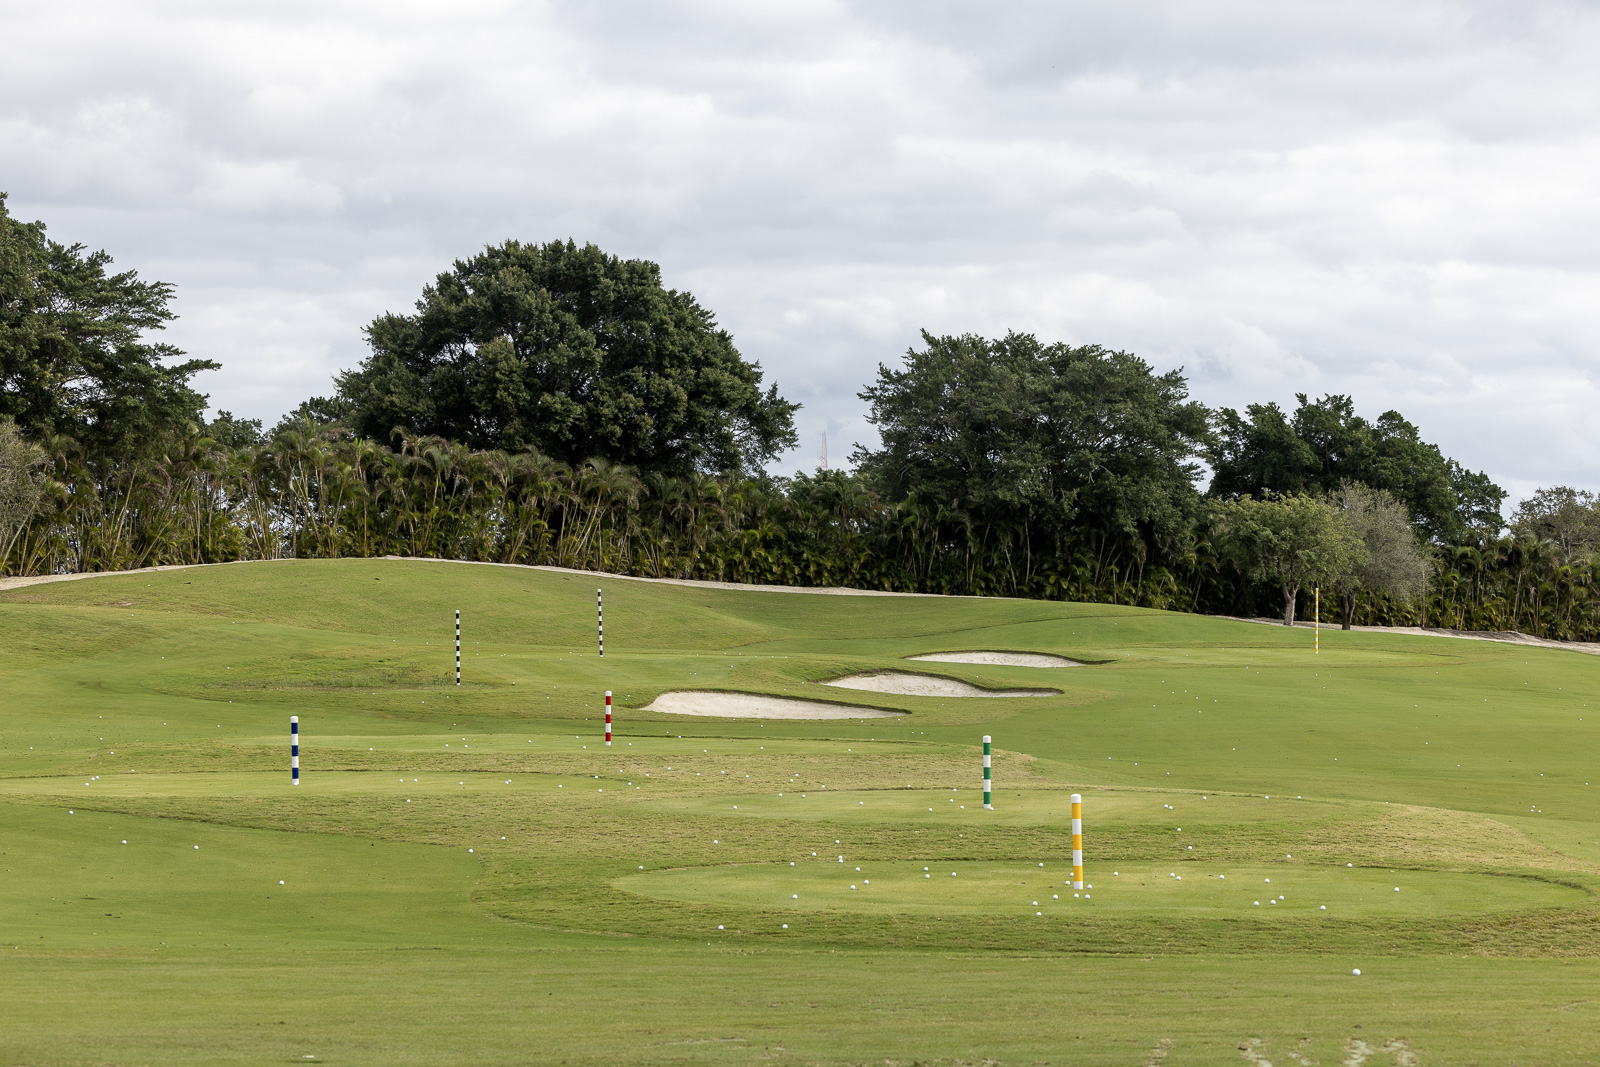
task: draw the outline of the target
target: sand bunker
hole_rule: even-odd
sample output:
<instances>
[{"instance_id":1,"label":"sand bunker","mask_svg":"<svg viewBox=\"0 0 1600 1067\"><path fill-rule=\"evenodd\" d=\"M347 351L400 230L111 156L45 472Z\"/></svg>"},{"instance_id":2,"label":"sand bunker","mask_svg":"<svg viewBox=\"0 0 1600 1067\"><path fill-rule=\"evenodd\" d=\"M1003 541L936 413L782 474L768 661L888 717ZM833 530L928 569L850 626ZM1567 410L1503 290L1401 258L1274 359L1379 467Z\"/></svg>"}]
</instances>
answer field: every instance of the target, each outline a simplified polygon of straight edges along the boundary
<instances>
[{"instance_id":1,"label":"sand bunker","mask_svg":"<svg viewBox=\"0 0 1600 1067\"><path fill-rule=\"evenodd\" d=\"M851 675L824 683L836 687L901 695L962 698L977 697L1039 697L1059 695L1060 691L1053 689L1011 689L1001 690L981 688L956 679L918 674L891 672Z\"/></svg>"},{"instance_id":2,"label":"sand bunker","mask_svg":"<svg viewBox=\"0 0 1600 1067\"><path fill-rule=\"evenodd\" d=\"M907 657L912 660L939 662L981 664L1050 668L1083 666L1081 662L1054 655L1041 653L982 651L964 651L939 653Z\"/></svg>"},{"instance_id":3,"label":"sand bunker","mask_svg":"<svg viewBox=\"0 0 1600 1067\"><path fill-rule=\"evenodd\" d=\"M675 714L737 718L808 720L858 719L892 717L907 713L884 709L853 706L769 695L705 691L676 691L662 694L643 710Z\"/></svg>"}]
</instances>

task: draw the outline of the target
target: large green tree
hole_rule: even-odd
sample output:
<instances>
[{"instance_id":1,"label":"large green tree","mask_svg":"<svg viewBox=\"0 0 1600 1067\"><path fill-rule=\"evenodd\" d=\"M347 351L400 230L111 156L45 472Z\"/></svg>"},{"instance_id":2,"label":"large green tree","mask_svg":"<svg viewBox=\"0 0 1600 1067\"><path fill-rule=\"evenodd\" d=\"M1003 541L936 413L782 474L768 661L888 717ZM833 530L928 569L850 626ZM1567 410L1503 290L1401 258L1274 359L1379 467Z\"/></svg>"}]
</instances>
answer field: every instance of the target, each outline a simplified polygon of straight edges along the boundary
<instances>
[{"instance_id":1,"label":"large green tree","mask_svg":"<svg viewBox=\"0 0 1600 1067\"><path fill-rule=\"evenodd\" d=\"M594 246L558 242L540 245L509 241L456 264L425 289L413 315L382 314L366 328L371 354L358 369L338 376L338 393L358 434L387 441L396 428L463 442L473 448L535 449L571 463L594 457L664 472L753 470L795 443L792 415L798 406L781 399L774 386L762 391L760 366L742 359L730 336L689 293L663 288L657 264L607 255Z\"/></svg>"},{"instance_id":2,"label":"large green tree","mask_svg":"<svg viewBox=\"0 0 1600 1067\"><path fill-rule=\"evenodd\" d=\"M1300 494L1267 496L1263 499L1244 497L1218 503L1214 516L1215 535L1228 555L1252 580L1277 584L1283 597L1285 626L1294 625L1299 590L1310 584L1327 584L1358 569L1365 561L1365 549L1358 534L1342 514L1329 503Z\"/></svg>"},{"instance_id":3,"label":"large green tree","mask_svg":"<svg viewBox=\"0 0 1600 1067\"><path fill-rule=\"evenodd\" d=\"M195 373L219 367L212 360L184 360L177 347L145 340L147 333L161 328L176 315L168 308L174 289L168 283L140 281L134 271L107 273L112 258L104 251L86 253L83 244L63 245L46 237L43 222L24 223L12 218L0 193L0 417L11 417L22 431L38 439L60 434L74 438L90 457L119 457L145 452L156 443L189 431L199 420L206 399L188 385Z\"/></svg>"},{"instance_id":4,"label":"large green tree","mask_svg":"<svg viewBox=\"0 0 1600 1067\"><path fill-rule=\"evenodd\" d=\"M1158 375L1138 356L1094 346L1045 345L1032 335L1013 333L993 341L972 335L939 337L923 333L924 348L907 352L903 368L880 366L876 382L859 394L872 405L871 421L880 428L882 447L856 453L861 472L888 501L953 513L964 523L1021 532L1022 542L1063 552L1068 544L1098 553L1114 543L1131 548L1141 564L1151 548L1168 548L1187 537L1197 498L1194 462L1207 432L1207 410L1188 398L1186 381L1178 371Z\"/></svg>"},{"instance_id":5,"label":"large green tree","mask_svg":"<svg viewBox=\"0 0 1600 1067\"><path fill-rule=\"evenodd\" d=\"M1216 433L1209 457L1214 472L1209 492L1218 497L1259 496L1264 493L1329 494L1352 482L1387 491L1407 507L1417 524L1434 540L1453 543L1473 533L1497 534L1501 525L1500 506L1506 494L1484 474L1467 470L1421 438L1417 427L1392 410L1370 422L1355 413L1351 398L1332 394L1315 401L1297 393L1298 408L1289 416L1274 403L1249 405L1242 413L1224 408L1216 414Z\"/></svg>"}]
</instances>

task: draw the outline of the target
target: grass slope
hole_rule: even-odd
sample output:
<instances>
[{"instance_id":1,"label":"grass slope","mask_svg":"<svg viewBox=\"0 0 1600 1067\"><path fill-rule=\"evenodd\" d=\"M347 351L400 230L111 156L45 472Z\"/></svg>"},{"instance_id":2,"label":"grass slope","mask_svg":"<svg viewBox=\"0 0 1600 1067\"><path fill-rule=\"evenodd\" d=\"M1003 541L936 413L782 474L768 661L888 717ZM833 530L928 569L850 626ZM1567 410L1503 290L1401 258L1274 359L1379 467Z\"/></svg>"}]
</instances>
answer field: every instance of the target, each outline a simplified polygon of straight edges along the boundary
<instances>
[{"instance_id":1,"label":"grass slope","mask_svg":"<svg viewBox=\"0 0 1600 1067\"><path fill-rule=\"evenodd\" d=\"M35 586L0 594L0 876L1 1063L840 1063L1582 1063L1600 1057L1600 786L1590 786L1600 661L1556 650L1376 634L1327 633L1315 658L1303 632L1103 605L753 593L607 580L608 655L593 654L593 578L552 572L382 559L235 565ZM639 711L663 690L738 689L910 712L894 719L755 723ZM1062 696L993 700L903 697L822 687L827 678L896 667L998 688L1055 685ZM903 661L912 654L970 649L1049 651L1093 664L1064 670ZM1091 894L1071 896L1065 800L1085 793ZM981 811L976 741L995 735L996 811ZM304 785L287 785L288 715L302 717ZM617 745L598 743L603 689L617 693ZM465 686L453 685L452 610L463 610Z\"/></svg>"}]
</instances>

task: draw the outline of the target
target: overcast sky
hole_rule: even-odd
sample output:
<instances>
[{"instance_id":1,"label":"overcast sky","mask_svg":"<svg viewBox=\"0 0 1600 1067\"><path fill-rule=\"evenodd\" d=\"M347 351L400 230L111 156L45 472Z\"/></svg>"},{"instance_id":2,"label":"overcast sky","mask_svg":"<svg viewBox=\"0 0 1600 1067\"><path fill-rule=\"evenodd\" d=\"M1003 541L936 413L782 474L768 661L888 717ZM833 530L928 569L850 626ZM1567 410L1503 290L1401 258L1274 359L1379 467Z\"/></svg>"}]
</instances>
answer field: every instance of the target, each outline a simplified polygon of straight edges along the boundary
<instances>
[{"instance_id":1,"label":"overcast sky","mask_svg":"<svg viewBox=\"0 0 1600 1067\"><path fill-rule=\"evenodd\" d=\"M1338 2L878 3L340 3L0 3L0 180L16 217L45 220L54 238L106 248L122 267L177 284L175 344L224 365L198 382L215 406L270 422L364 356L361 327L383 310L406 311L434 274L492 241L570 239L659 263L667 285L692 290L800 411L801 447L781 467L815 467L822 432L836 466L855 441L874 441L858 389L928 331L993 335L1011 330L1135 351L1161 369L1185 367L1196 398L1214 406L1346 392L1367 417L1397 408L1450 454L1520 496L1542 484L1600 485L1596 376L1600 369L1600 11L1595 4Z\"/></svg>"}]
</instances>

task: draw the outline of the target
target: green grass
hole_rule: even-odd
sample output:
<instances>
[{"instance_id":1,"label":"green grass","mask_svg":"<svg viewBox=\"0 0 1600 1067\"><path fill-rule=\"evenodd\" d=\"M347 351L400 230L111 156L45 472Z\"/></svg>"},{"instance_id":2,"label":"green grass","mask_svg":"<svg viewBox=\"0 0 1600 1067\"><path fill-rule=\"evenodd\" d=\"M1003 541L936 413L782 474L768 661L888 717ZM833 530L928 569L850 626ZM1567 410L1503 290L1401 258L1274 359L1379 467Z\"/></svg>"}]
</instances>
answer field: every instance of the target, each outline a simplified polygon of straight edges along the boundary
<instances>
[{"instance_id":1,"label":"green grass","mask_svg":"<svg viewBox=\"0 0 1600 1067\"><path fill-rule=\"evenodd\" d=\"M1600 662L1578 653L1443 639L1329 632L1313 658L1305 632L1112 606L735 592L606 579L608 655L593 654L593 576L381 559L236 565L40 585L0 594L0 995L0 1064L399 1063L1208 1063L1365 1062L1586 1063L1600 1056L1600 783L1592 787ZM666 689L747 690L909 712L891 719L767 723L659 715L639 709ZM839 675L898 667L995 688L1060 687L1061 696L997 700L901 697L821 686ZM1043 650L1092 663L1058 670L915 662L908 655L968 649ZM1066 801L1084 795L1089 897L1072 897ZM995 736L995 811L981 809L977 740ZM288 716L302 721L304 784L288 785ZM461 608L467 685L453 685L452 610ZM617 697L617 744L599 744L603 690Z\"/></svg>"},{"instance_id":2,"label":"green grass","mask_svg":"<svg viewBox=\"0 0 1600 1067\"><path fill-rule=\"evenodd\" d=\"M1035 864L950 862L934 865L900 861L853 864L825 856L789 867L780 865L705 866L625 876L616 885L629 892L669 900L702 901L744 908L773 907L800 912L831 911L1037 917L1052 923L1076 923L1088 916L1138 917L1251 915L1251 909L1267 906L1266 921L1302 923L1309 919L1379 916L1429 917L1580 904L1586 892L1538 879L1433 871L1220 865L1207 871L1183 863L1186 875L1141 863L1098 878L1099 890L1088 882L1082 898L1060 874Z\"/></svg>"}]
</instances>

